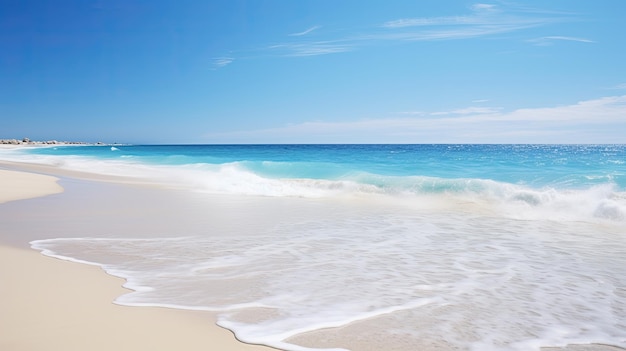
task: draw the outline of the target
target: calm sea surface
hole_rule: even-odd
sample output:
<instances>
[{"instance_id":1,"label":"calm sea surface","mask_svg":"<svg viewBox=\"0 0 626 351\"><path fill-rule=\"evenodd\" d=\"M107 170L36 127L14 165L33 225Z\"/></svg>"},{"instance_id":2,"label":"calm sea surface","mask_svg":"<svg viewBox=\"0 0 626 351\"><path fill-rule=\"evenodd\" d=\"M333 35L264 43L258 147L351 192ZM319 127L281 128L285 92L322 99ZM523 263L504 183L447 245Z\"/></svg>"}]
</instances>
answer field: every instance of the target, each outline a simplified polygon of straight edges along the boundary
<instances>
[{"instance_id":1,"label":"calm sea surface","mask_svg":"<svg viewBox=\"0 0 626 351\"><path fill-rule=\"evenodd\" d=\"M0 158L49 164L62 168L152 180L222 204L220 217L232 218L228 231L211 223L209 209L191 218L201 230L170 229L166 236L116 235L34 241L33 247L53 256L102 265L109 273L126 278L134 292L117 298L117 303L219 311L219 324L234 331L241 340L291 350L345 349L358 350L538 350L542 346L597 342L626 347L626 145L617 145L117 145L2 150Z\"/></svg>"}]
</instances>

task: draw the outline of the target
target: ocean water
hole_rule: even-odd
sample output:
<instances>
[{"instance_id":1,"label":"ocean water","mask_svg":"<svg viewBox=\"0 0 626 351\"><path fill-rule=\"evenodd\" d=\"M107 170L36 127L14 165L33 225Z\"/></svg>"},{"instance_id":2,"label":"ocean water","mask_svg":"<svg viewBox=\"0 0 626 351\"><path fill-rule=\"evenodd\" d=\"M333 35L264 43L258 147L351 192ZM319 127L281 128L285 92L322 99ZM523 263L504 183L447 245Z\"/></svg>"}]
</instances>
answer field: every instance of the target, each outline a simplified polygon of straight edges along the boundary
<instances>
[{"instance_id":1,"label":"ocean water","mask_svg":"<svg viewBox=\"0 0 626 351\"><path fill-rule=\"evenodd\" d=\"M117 298L116 303L134 306L162 306L219 312L219 324L233 331L240 340L290 350L538 350L542 347L594 342L626 347L626 145L189 145L171 146L109 145L36 148L4 151L0 158L49 164L60 168L143 179L219 201L227 200L226 211L236 219L226 234L209 222L194 232L172 230L157 237L138 237L133 234L41 240L32 242L34 248L60 258L101 265L107 272L127 279L127 286L135 291ZM244 225L253 222L263 215L266 225Z\"/></svg>"}]
</instances>

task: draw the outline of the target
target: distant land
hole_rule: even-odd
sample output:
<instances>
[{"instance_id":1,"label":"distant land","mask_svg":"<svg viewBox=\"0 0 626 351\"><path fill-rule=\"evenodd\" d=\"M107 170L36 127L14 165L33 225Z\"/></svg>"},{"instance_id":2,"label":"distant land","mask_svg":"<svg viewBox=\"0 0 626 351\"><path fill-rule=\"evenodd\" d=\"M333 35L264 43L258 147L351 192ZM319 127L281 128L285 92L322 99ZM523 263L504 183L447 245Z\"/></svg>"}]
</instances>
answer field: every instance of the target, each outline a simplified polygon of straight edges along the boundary
<instances>
[{"instance_id":1,"label":"distant land","mask_svg":"<svg viewBox=\"0 0 626 351\"><path fill-rule=\"evenodd\" d=\"M92 144L101 145L105 144L101 142L95 143L91 143L75 141L59 141L55 140L43 141L34 141L27 138L21 139L0 139L0 145L87 145Z\"/></svg>"}]
</instances>

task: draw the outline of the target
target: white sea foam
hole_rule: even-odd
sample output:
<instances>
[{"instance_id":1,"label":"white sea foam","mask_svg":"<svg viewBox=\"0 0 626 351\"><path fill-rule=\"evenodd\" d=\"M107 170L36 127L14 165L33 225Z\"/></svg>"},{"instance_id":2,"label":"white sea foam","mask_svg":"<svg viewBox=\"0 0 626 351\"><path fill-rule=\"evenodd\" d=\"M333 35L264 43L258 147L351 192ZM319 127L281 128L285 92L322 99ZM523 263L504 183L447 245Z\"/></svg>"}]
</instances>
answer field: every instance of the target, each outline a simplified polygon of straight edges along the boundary
<instances>
[{"instance_id":1,"label":"white sea foam","mask_svg":"<svg viewBox=\"0 0 626 351\"><path fill-rule=\"evenodd\" d=\"M420 176L383 176L361 172L343 176L339 179L277 178L262 176L249 170L244 162L235 162L223 164L208 164L198 163L173 166L138 162L131 157L111 160L74 156L59 157L16 153L13 157L17 160L52 165L61 168L107 175L145 179L168 186L180 187L212 194L230 194L279 197L302 197L309 198L386 196L408 204L445 208L470 208L518 219L546 219L576 221L626 221L626 192L621 191L611 182L583 188L560 188L550 187L536 188L484 179L449 179ZM11 153L2 156L11 159Z\"/></svg>"},{"instance_id":2,"label":"white sea foam","mask_svg":"<svg viewBox=\"0 0 626 351\"><path fill-rule=\"evenodd\" d=\"M367 340L377 347L369 332L375 324L381 349L399 334L410 346L393 348L399 350L425 349L430 342L445 340L447 344L438 350L537 350L539 346L597 342L626 346L626 267L623 256L626 251L623 226L611 227L582 223L539 220L527 221L459 213L417 213L405 208L381 209L371 208L343 218L326 218L291 222L289 213L281 213L282 223L263 233L206 234L192 237L161 239L58 239L32 242L33 247L54 255L92 262L90 256L109 257L100 263L111 273L128 279L127 287L137 291L117 298L117 303L138 306L152 305L191 309L221 311L220 325L233 330L241 340L291 350L342 349L341 340ZM313 340L329 340L330 344L306 346L308 333L314 333Z\"/></svg>"}]
</instances>

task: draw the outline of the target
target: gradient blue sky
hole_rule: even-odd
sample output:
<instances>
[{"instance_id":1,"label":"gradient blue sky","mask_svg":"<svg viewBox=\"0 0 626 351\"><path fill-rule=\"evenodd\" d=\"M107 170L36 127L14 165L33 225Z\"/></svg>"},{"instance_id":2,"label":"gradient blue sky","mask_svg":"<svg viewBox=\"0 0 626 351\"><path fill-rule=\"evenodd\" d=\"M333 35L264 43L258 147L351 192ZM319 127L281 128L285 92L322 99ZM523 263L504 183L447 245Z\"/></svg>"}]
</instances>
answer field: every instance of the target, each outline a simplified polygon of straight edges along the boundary
<instances>
[{"instance_id":1,"label":"gradient blue sky","mask_svg":"<svg viewBox=\"0 0 626 351\"><path fill-rule=\"evenodd\" d=\"M447 0L428 1L276 0L173 1L91 0L0 0L0 138L23 138L138 143L626 143L626 0L479 1Z\"/></svg>"}]
</instances>

